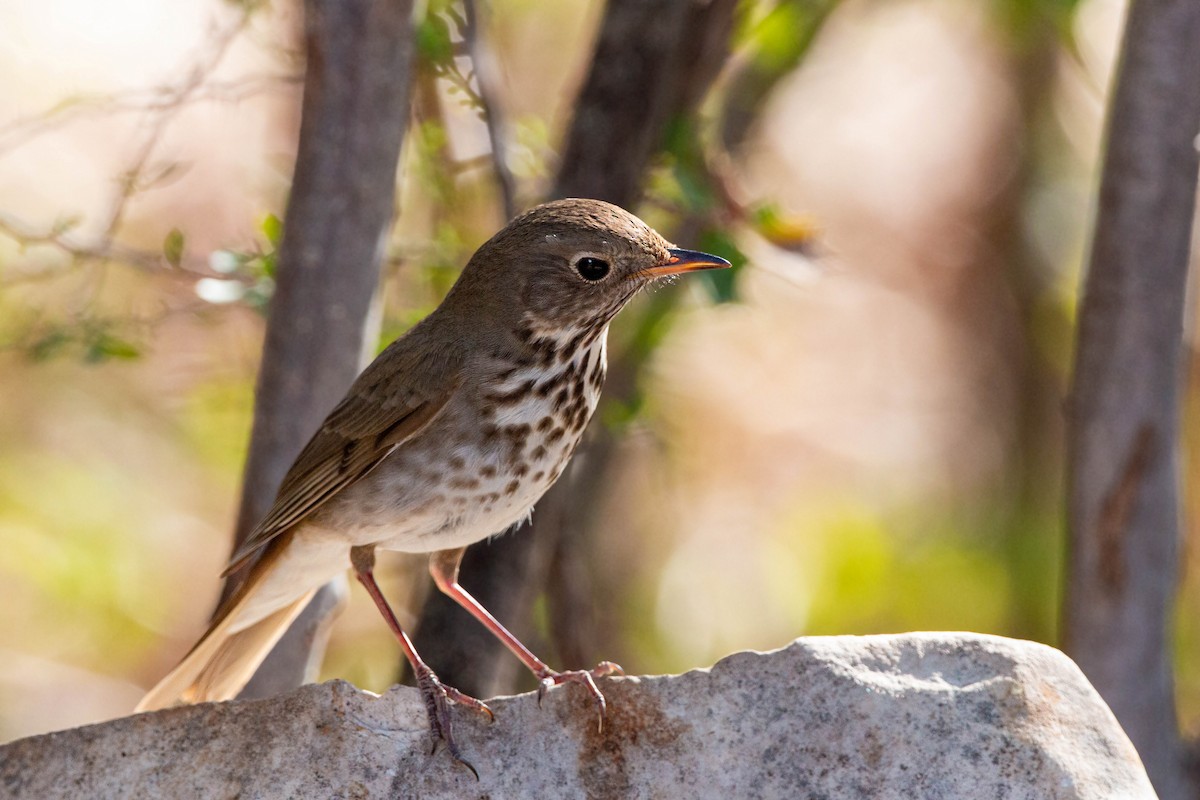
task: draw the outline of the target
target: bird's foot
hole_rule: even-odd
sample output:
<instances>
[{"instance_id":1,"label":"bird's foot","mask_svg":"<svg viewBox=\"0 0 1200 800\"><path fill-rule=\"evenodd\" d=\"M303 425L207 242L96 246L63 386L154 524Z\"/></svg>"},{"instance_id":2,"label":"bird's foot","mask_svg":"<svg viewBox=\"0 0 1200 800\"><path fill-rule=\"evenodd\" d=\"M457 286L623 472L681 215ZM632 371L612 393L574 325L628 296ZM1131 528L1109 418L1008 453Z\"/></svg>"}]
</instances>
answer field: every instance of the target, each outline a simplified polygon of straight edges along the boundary
<instances>
[{"instance_id":1,"label":"bird's foot","mask_svg":"<svg viewBox=\"0 0 1200 800\"><path fill-rule=\"evenodd\" d=\"M472 772L478 781L479 774L472 764L463 757L454 738L450 705L460 705L486 715L490 721L494 721L494 714L484 702L442 683L433 671L427 668L417 671L416 682L426 706L433 745L431 753L436 752L439 741L444 742L452 758Z\"/></svg>"},{"instance_id":2,"label":"bird's foot","mask_svg":"<svg viewBox=\"0 0 1200 800\"><path fill-rule=\"evenodd\" d=\"M598 731L603 732L607 709L606 699L596 684L595 679L612 675L624 675L623 669L613 662L603 661L591 670L573 670L558 672L545 668L534 673L539 680L538 695L539 705L548 690L557 685L568 683L577 683L583 685L591 695L596 705L598 716Z\"/></svg>"}]
</instances>

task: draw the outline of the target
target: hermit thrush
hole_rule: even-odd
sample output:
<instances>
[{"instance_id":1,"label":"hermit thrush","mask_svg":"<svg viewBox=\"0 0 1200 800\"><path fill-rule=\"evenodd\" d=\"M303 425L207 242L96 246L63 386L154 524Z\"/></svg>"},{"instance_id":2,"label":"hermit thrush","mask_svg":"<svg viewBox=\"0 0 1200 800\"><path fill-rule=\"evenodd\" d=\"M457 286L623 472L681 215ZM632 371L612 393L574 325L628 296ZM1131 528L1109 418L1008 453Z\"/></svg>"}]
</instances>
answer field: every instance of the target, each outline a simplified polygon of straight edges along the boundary
<instances>
[{"instance_id":1,"label":"hermit thrush","mask_svg":"<svg viewBox=\"0 0 1200 800\"><path fill-rule=\"evenodd\" d=\"M361 374L291 467L269 512L234 555L227 573L258 557L242 585L219 610L214 623L181 663L143 699L138 710L235 697L317 588L351 565L383 614L411 664L428 710L435 748L440 739L460 762L448 706L457 703L491 715L486 704L442 684L418 655L377 586L372 573L375 549L432 553L430 568L436 584L497 636L541 681L541 692L558 683L579 682L594 696L603 723L604 699L592 678L620 671L608 661L591 670L555 672L538 659L456 582L465 546L520 524L563 470L595 408L606 370L606 338L609 322L637 292L661 276L730 266L723 258L673 248L641 220L615 206L594 200L568 199L539 206L518 217L477 250L440 307L387 348Z\"/></svg>"}]
</instances>

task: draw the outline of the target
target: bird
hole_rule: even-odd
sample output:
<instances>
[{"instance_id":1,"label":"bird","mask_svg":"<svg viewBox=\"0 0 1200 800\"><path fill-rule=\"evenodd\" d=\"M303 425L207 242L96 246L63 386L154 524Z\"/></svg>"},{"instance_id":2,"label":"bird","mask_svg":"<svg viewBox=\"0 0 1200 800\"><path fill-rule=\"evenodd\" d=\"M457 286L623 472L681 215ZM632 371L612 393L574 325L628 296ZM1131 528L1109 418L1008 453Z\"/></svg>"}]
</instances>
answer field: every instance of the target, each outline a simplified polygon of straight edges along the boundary
<instances>
[{"instance_id":1,"label":"bird","mask_svg":"<svg viewBox=\"0 0 1200 800\"><path fill-rule=\"evenodd\" d=\"M578 683L593 696L603 726L606 703L594 679L622 671L609 661L589 670L554 671L532 653L458 583L458 570L466 546L513 528L530 518L535 503L562 474L596 407L607 369L606 341L610 321L640 291L660 279L695 271L730 267L727 259L673 246L643 221L620 207L598 200L572 198L542 204L522 213L477 249L438 308L379 353L358 377L290 467L268 512L233 554L224 575L248 566L246 578L218 609L209 628L179 664L144 696L136 711L235 698L317 589L350 567L365 588L403 649L426 707L434 750L443 741L455 760L468 766L453 735L450 706L459 705L493 717L486 703L442 683L417 652L374 579L375 550L427 553L433 582L495 635L539 680L539 697L555 685Z\"/></svg>"}]
</instances>

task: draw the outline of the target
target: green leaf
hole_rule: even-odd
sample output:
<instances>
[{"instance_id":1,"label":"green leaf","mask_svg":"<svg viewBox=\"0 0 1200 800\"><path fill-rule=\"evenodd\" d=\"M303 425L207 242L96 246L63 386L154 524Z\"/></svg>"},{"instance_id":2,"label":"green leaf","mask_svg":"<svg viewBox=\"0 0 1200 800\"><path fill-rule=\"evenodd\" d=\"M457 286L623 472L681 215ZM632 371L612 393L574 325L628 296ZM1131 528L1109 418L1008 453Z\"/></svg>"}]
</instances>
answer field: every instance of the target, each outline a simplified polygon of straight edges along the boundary
<instances>
[{"instance_id":1,"label":"green leaf","mask_svg":"<svg viewBox=\"0 0 1200 800\"><path fill-rule=\"evenodd\" d=\"M71 338L69 333L64 327L56 327L43 334L30 345L27 351L30 358L35 361L47 361L60 354L69 343Z\"/></svg>"},{"instance_id":2,"label":"green leaf","mask_svg":"<svg viewBox=\"0 0 1200 800\"><path fill-rule=\"evenodd\" d=\"M639 391L635 391L627 403L620 399L614 398L605 401L601 411L602 422L610 431L619 432L637 420L644 403L644 394Z\"/></svg>"},{"instance_id":3,"label":"green leaf","mask_svg":"<svg viewBox=\"0 0 1200 800\"><path fill-rule=\"evenodd\" d=\"M277 253L273 251L248 264L252 268L258 266L256 272L265 278L273 281L276 275L277 269Z\"/></svg>"},{"instance_id":4,"label":"green leaf","mask_svg":"<svg viewBox=\"0 0 1200 800\"><path fill-rule=\"evenodd\" d=\"M166 236L163 243L163 254L168 263L172 266L178 268L180 267L185 246L185 236L182 231L177 228L173 228Z\"/></svg>"},{"instance_id":5,"label":"green leaf","mask_svg":"<svg viewBox=\"0 0 1200 800\"><path fill-rule=\"evenodd\" d=\"M260 229L272 246L278 248L282 237L283 229L283 223L275 214L267 214L260 225Z\"/></svg>"},{"instance_id":6,"label":"green leaf","mask_svg":"<svg viewBox=\"0 0 1200 800\"><path fill-rule=\"evenodd\" d=\"M750 219L751 226L757 233L777 247L799 253L809 253L818 237L819 229L816 223L809 217L785 214L778 206L768 203L753 209Z\"/></svg>"},{"instance_id":7,"label":"green leaf","mask_svg":"<svg viewBox=\"0 0 1200 800\"><path fill-rule=\"evenodd\" d=\"M111 359L131 360L138 358L141 354L140 349L134 344L126 340L122 339L107 331L98 331L87 345L84 355L85 360L90 363L97 363Z\"/></svg>"},{"instance_id":8,"label":"green leaf","mask_svg":"<svg viewBox=\"0 0 1200 800\"><path fill-rule=\"evenodd\" d=\"M416 40L419 52L425 59L434 64L447 64L453 59L453 49L449 26L444 18L430 10L418 25L416 33Z\"/></svg>"},{"instance_id":9,"label":"green leaf","mask_svg":"<svg viewBox=\"0 0 1200 800\"><path fill-rule=\"evenodd\" d=\"M837 5L836 0L782 0L764 15L756 18L743 16L743 28L737 34L738 43L747 48L755 69L764 73L781 74L789 71L797 65L804 56L824 21Z\"/></svg>"},{"instance_id":10,"label":"green leaf","mask_svg":"<svg viewBox=\"0 0 1200 800\"><path fill-rule=\"evenodd\" d=\"M705 271L696 275L708 291L714 302L721 303L733 302L739 299L737 292L737 280L748 259L728 231L714 228L709 228L702 233L698 240L698 250L723 257L733 265L730 269Z\"/></svg>"}]
</instances>

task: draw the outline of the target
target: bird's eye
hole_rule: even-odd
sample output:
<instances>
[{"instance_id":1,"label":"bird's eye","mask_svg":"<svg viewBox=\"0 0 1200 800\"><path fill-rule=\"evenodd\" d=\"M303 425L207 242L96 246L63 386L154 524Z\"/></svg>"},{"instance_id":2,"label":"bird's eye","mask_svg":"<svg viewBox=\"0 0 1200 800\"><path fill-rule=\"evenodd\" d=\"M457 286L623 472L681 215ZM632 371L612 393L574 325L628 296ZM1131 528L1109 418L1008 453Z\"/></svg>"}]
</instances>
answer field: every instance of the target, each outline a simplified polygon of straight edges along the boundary
<instances>
[{"instance_id":1,"label":"bird's eye","mask_svg":"<svg viewBox=\"0 0 1200 800\"><path fill-rule=\"evenodd\" d=\"M585 256L578 259L575 263L575 268L579 275L586 280L594 282L602 279L610 272L610 266L608 262L602 259L591 256Z\"/></svg>"}]
</instances>

